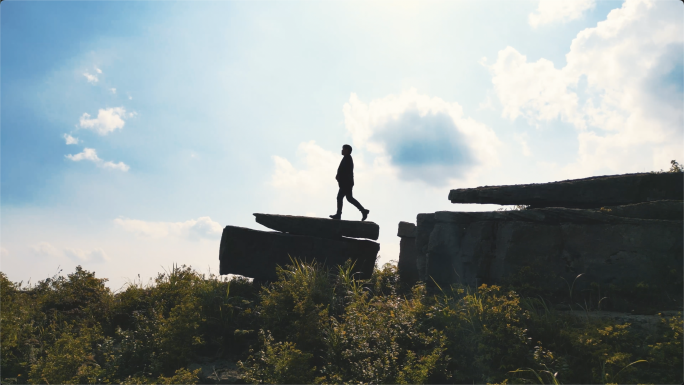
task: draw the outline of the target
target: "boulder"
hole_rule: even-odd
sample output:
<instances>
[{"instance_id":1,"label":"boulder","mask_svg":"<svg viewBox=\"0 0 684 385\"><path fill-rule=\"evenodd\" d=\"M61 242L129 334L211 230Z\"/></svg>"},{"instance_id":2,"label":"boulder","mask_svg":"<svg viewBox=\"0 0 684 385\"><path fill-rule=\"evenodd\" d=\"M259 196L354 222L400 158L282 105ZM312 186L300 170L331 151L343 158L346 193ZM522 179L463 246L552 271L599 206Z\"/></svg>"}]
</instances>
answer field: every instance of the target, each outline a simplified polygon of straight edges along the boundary
<instances>
[{"instance_id":1,"label":"boulder","mask_svg":"<svg viewBox=\"0 0 684 385\"><path fill-rule=\"evenodd\" d=\"M660 200L682 200L684 193L684 173L645 173L603 176L547 183L503 186L489 186L474 188L450 190L449 199L452 203L468 203L514 205L528 205L532 208L551 207L586 208L599 208L605 206L612 206L625 205Z\"/></svg>"},{"instance_id":2,"label":"boulder","mask_svg":"<svg viewBox=\"0 0 684 385\"><path fill-rule=\"evenodd\" d=\"M338 239L342 237L359 238L364 238L377 240L379 235L379 227L376 223L364 221L351 221L297 216L266 214L255 213L256 222L271 229L296 235L302 235L333 239Z\"/></svg>"},{"instance_id":3,"label":"boulder","mask_svg":"<svg viewBox=\"0 0 684 385\"><path fill-rule=\"evenodd\" d=\"M276 266L283 266L292 264L291 259L299 258L306 261L314 261L327 266L343 265L349 258L355 261L355 271L360 273L357 277L364 279L370 278L374 268L380 245L374 241L343 238L337 239L331 239L254 230L235 226L226 226L223 231L220 246L219 256L220 262L220 274L237 274L253 278L259 281L273 281L277 279Z\"/></svg>"},{"instance_id":4,"label":"boulder","mask_svg":"<svg viewBox=\"0 0 684 385\"><path fill-rule=\"evenodd\" d=\"M401 282L411 286L418 281L418 275L416 262L417 254L415 238L416 236L416 224L401 221L399 224L398 229L398 236L401 237L400 244L400 253L397 268Z\"/></svg>"},{"instance_id":5,"label":"boulder","mask_svg":"<svg viewBox=\"0 0 684 385\"><path fill-rule=\"evenodd\" d=\"M540 280L532 283L550 290L566 290L564 280L571 282L580 273L584 275L576 290L583 290L590 282L602 287L649 287L675 297L681 297L681 285L683 246L683 219L643 219L638 207L617 207L610 210L552 208L489 212L440 212L418 215L416 246L419 278L429 284L437 284L443 287L455 283L476 286L483 283L499 284L520 274L523 269L536 269ZM619 216L614 213L635 213L637 217ZM660 203L667 207L671 202Z\"/></svg>"}]
</instances>

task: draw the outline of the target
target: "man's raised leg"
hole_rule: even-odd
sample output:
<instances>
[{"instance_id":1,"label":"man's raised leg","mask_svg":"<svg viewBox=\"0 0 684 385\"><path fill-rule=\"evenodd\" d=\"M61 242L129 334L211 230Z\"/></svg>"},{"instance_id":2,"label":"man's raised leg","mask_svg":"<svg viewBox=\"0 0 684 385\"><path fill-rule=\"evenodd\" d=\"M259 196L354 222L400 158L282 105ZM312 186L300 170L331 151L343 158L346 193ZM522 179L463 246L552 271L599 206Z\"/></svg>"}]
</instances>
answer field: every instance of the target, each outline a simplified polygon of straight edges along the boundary
<instances>
[{"instance_id":1,"label":"man's raised leg","mask_svg":"<svg viewBox=\"0 0 684 385\"><path fill-rule=\"evenodd\" d=\"M347 194L346 193L347 200L357 208L362 214L362 221L365 221L369 212L369 210L367 210L354 198L352 193L352 189L350 188Z\"/></svg>"}]
</instances>

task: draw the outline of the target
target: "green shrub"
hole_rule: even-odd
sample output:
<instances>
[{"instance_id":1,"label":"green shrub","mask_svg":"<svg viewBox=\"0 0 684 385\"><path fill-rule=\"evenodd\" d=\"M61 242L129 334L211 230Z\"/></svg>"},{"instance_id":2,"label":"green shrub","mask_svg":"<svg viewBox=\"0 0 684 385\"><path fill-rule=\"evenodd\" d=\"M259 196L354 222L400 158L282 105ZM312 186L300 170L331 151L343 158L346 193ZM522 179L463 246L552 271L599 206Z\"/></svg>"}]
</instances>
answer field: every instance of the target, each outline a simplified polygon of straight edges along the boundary
<instances>
[{"instance_id":1,"label":"green shrub","mask_svg":"<svg viewBox=\"0 0 684 385\"><path fill-rule=\"evenodd\" d=\"M256 310L260 321L264 329L270 331L277 340L286 340L294 343L301 349L308 351L323 351L322 333L328 320L328 310L335 296L333 288L328 278L328 270L320 268L315 264L305 264L300 261L294 261L292 266L285 268L278 268L277 272L279 279L267 287L263 287L260 296L260 303Z\"/></svg>"},{"instance_id":2,"label":"green shrub","mask_svg":"<svg viewBox=\"0 0 684 385\"><path fill-rule=\"evenodd\" d=\"M37 360L31 367L29 376L32 383L56 383L71 384L94 383L105 383L109 382L105 376L105 372L96 360L96 343L102 340L102 335L98 328L90 328L84 325L77 327L73 327L65 322L61 325L52 324L49 333L58 336L54 342L46 347L44 355Z\"/></svg>"},{"instance_id":3,"label":"green shrub","mask_svg":"<svg viewBox=\"0 0 684 385\"><path fill-rule=\"evenodd\" d=\"M39 342L34 336L38 334L38 326L44 322L44 314L37 310L32 299L21 291L21 284L15 284L8 280L5 274L0 272L0 353L3 378L13 378L21 382L26 381L30 365L34 362L36 354L40 351Z\"/></svg>"},{"instance_id":4,"label":"green shrub","mask_svg":"<svg viewBox=\"0 0 684 385\"><path fill-rule=\"evenodd\" d=\"M244 370L244 379L252 383L261 384L304 384L313 382L316 370L316 366L312 367L310 363L312 356L310 353L306 353L296 348L296 344L292 342L274 342L273 336L261 330L260 334L263 345L262 349L249 357L246 363L239 362L240 368Z\"/></svg>"}]
</instances>

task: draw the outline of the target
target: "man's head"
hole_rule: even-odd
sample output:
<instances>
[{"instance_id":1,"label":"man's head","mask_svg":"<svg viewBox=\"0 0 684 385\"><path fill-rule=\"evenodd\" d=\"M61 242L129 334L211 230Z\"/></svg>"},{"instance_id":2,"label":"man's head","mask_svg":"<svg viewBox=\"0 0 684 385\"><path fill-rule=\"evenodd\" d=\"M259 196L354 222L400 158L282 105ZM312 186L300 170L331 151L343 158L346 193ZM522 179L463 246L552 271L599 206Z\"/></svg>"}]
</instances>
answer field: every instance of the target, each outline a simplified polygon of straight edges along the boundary
<instances>
[{"instance_id":1,"label":"man's head","mask_svg":"<svg viewBox=\"0 0 684 385\"><path fill-rule=\"evenodd\" d=\"M352 148L350 145L346 144L342 146L342 150L341 154L344 155L350 155L352 152Z\"/></svg>"}]
</instances>

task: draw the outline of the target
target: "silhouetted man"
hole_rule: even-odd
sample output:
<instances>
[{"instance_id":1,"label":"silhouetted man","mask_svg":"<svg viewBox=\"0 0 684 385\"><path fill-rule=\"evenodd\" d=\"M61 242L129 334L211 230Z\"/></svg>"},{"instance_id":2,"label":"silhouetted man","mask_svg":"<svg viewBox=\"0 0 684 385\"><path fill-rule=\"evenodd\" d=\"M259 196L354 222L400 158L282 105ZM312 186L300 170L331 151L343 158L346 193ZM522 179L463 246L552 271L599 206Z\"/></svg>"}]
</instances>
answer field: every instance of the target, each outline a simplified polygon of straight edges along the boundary
<instances>
[{"instance_id":1,"label":"silhouetted man","mask_svg":"<svg viewBox=\"0 0 684 385\"><path fill-rule=\"evenodd\" d=\"M336 177L339 187L339 191L337 197L337 213L329 217L333 219L341 219L342 208L343 204L343 199L346 195L348 201L356 207L357 207L362 214L362 221L366 220L369 210L364 209L362 205L352 196L352 189L354 184L353 171L354 166L351 155L352 147L346 143L342 148L341 154L344 156L338 168Z\"/></svg>"}]
</instances>

